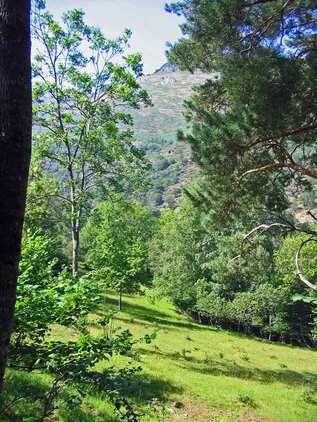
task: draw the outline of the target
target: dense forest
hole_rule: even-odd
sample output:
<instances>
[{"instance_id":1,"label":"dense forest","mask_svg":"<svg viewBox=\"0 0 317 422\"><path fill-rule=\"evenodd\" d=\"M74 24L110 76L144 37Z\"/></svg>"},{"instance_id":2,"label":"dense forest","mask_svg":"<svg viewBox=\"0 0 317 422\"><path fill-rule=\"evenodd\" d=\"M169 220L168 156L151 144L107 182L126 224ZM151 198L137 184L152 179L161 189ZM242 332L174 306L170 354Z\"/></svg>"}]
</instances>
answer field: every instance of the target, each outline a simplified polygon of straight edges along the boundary
<instances>
[{"instance_id":1,"label":"dense forest","mask_svg":"<svg viewBox=\"0 0 317 422\"><path fill-rule=\"evenodd\" d=\"M317 7L313 0L244 1L240 0L180 0L165 6L165 13L182 17L182 38L168 45L167 64L152 75L144 75L141 54L128 51L132 32L126 28L117 39L109 39L100 28L88 24L83 9L72 9L57 18L48 10L45 0L0 0L0 177L0 421L167 421L171 420L216 421L314 421L317 399L317 229ZM274 382L277 396L269 398L262 388ZM239 379L240 384L223 384L232 377ZM177 344L181 351L165 349ZM206 379L196 381L199 371Z\"/></svg>"}]
</instances>

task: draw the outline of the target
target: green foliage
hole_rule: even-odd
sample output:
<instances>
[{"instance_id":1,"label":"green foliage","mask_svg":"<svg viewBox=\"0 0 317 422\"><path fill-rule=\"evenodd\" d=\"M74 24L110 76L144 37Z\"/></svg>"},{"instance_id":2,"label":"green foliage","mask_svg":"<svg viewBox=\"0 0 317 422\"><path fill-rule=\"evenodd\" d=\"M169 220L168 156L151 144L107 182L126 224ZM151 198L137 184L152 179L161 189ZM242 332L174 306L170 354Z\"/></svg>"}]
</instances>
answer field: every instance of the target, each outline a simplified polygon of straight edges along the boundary
<instances>
[{"instance_id":1,"label":"green foliage","mask_svg":"<svg viewBox=\"0 0 317 422\"><path fill-rule=\"evenodd\" d=\"M311 106L316 93L316 69L314 8L312 2L278 2L263 1L250 4L240 1L235 2L183 0L167 6L167 10L183 16L186 20L181 27L184 37L170 47L170 60L180 68L192 71L201 70L211 74L206 82L195 88L195 93L185 104L185 114L190 127L190 131L180 131L179 137L191 146L194 161L200 168L200 177L185 190L193 205L183 204L154 240L152 260L156 285L161 292L170 296L176 305L200 319L216 324L279 339L303 342L312 341L313 302L306 299L293 301L293 294L303 292L303 288L295 278L293 264L288 264L291 255L291 263L300 244L286 240L274 258L274 250L278 249L281 238L275 233L269 241L260 236L244 238L245 234L261 223L286 222L289 230L306 232L315 238L317 234L313 228L303 224L295 225L285 211L288 206L288 187L293 185L305 190L310 184L307 178L316 178L315 105ZM314 280L314 243L312 240L303 251L303 272Z\"/></svg>"},{"instance_id":2,"label":"green foliage","mask_svg":"<svg viewBox=\"0 0 317 422\"><path fill-rule=\"evenodd\" d=\"M36 2L33 13L33 35L39 46L33 60L33 105L34 125L38 128L34 135L34 155L41 162L45 162L47 171L54 180L55 191L51 194L63 203L72 230L71 234L73 246L73 275L77 276L79 255L80 231L87 212L91 206L93 198L106 196L111 191L122 190L134 181L136 186L143 182L143 175L148 166L144 159L144 152L137 148L133 139L133 119L131 114L122 110L137 108L141 105L149 105L150 101L146 91L140 86L138 79L142 74L142 63L140 54L125 54L132 32L126 29L121 36L114 40L107 39L99 28L91 27L84 22L84 11L75 9L64 14L60 23L45 9L45 2Z\"/></svg>"},{"instance_id":3,"label":"green foliage","mask_svg":"<svg viewBox=\"0 0 317 422\"><path fill-rule=\"evenodd\" d=\"M35 150L34 152L31 163L29 175L27 198L24 225L25 229L32 233L40 229L42 233L45 233L50 239L54 239L54 247L50 248L51 251L50 256L53 258L58 258L58 265L66 265L68 261L66 246L69 241L69 214L67 209L61 202L58 196L59 192L58 180L51 173L47 171L47 162L37 155Z\"/></svg>"},{"instance_id":4,"label":"green foliage","mask_svg":"<svg viewBox=\"0 0 317 422\"><path fill-rule=\"evenodd\" d=\"M183 208L178 208L173 212L169 210L163 213L160 219L160 226L150 246L150 253L151 265L154 275L154 284L160 294L170 296L175 304L186 310L191 308L195 301L195 291L193 286L197 280L204 277L205 272L200 265L201 251L201 244L199 244L199 238L203 230L199 221L199 217L194 208L193 209L187 201Z\"/></svg>"},{"instance_id":5,"label":"green foliage","mask_svg":"<svg viewBox=\"0 0 317 422\"><path fill-rule=\"evenodd\" d=\"M293 293L298 293L303 291L302 286L296 275L295 256L302 242L310 237L305 234L297 234L286 237L276 255L276 264L279 278L285 285L290 285ZM309 242L305 247L302 253L302 257L301 261L303 273L313 282L317 282L317 242Z\"/></svg>"},{"instance_id":6,"label":"green foliage","mask_svg":"<svg viewBox=\"0 0 317 422\"><path fill-rule=\"evenodd\" d=\"M287 204L287 195L292 187L305 191L317 177L316 169L316 105L314 101L316 94L316 27L314 2L298 0L294 2L264 1L248 3L240 1L181 0L167 6L167 10L183 16L185 21L181 27L184 37L170 47L170 61L182 69L194 71L198 69L211 74L206 83L196 88L195 93L186 104L186 117L191 126L191 130L180 134L180 138L191 144L193 159L199 166L203 176L195 188L187 192L196 203L207 206L215 225L234 224L237 217L248 210L251 219L254 211L265 216L262 222L280 221ZM297 228L289 224L291 230L305 231L304 224Z\"/></svg>"},{"instance_id":7,"label":"green foliage","mask_svg":"<svg viewBox=\"0 0 317 422\"><path fill-rule=\"evenodd\" d=\"M277 236L270 238L258 237L254 243L242 243L243 235L257 220L245 221L240 215L240 221L236 221L234 229L223 228L218 232L208 211L194 205L186 198L177 210L163 213L160 220L160 226L151 243L150 252L151 264L154 275L154 284L158 295L168 296L181 309L203 322L263 336L272 339L286 340L296 342L313 342L314 327L313 322L313 302L309 303L303 298L294 302L294 293L303 293L305 288L289 270L292 277L288 282L286 273L288 269L287 263L292 250L288 247L289 239L283 240L280 247L281 238ZM314 266L314 259L309 269L305 266L309 276L313 276Z\"/></svg>"},{"instance_id":8,"label":"green foliage","mask_svg":"<svg viewBox=\"0 0 317 422\"><path fill-rule=\"evenodd\" d=\"M97 363L111 360L113 356L129 355L135 342L129 330L117 332L111 328L113 314L106 315L95 323L102 328L102 335L96 336L89 334L88 314L103 300L101 286L88 275L75 280L71 278L65 270L57 271L56 260L51 260L50 255L53 244L47 237L38 232L32 233L28 230L24 235L14 324L9 353L9 366L31 371L35 370L52 375L51 386L46 394L35 398L42 406L42 416L37 420L44 420L67 402L68 406L80 406L83 399L92 386L96 389L105 393L124 420L137 420L136 413L127 400L119 396L120 385L140 371L140 367L133 366L120 368L110 365L102 372L96 372L95 367ZM76 340L59 341L51 337L52 328L57 325L71 328L82 334ZM153 337L149 336L147 340L151 341Z\"/></svg>"},{"instance_id":9,"label":"green foliage","mask_svg":"<svg viewBox=\"0 0 317 422\"><path fill-rule=\"evenodd\" d=\"M151 276L148 261L148 243L153 233L155 226L155 220L147 209L137 204L130 203L118 196L113 202L108 202L99 204L90 217L85 228L83 236L84 249L86 252L86 260L87 264L91 269L95 279L100 280L108 287L122 293L130 293L138 291L142 285L147 285L151 280Z\"/></svg>"},{"instance_id":10,"label":"green foliage","mask_svg":"<svg viewBox=\"0 0 317 422\"><path fill-rule=\"evenodd\" d=\"M98 285L90 282L89 276L73 281L65 270L58 272L54 269L58 261L50 259L50 253L53 243L45 236L38 232L34 233L26 232L24 236L19 277L13 335L11 343L12 353L18 355L22 352L25 358L27 354L32 360L36 360L36 355L32 355L35 349L46 340L54 323L81 328L86 317L101 299L101 293Z\"/></svg>"},{"instance_id":11,"label":"green foliage","mask_svg":"<svg viewBox=\"0 0 317 422\"><path fill-rule=\"evenodd\" d=\"M123 312L113 316L113 325L128 329L137 335L161 328L154 343L135 344L134 349L142 358L143 372L129 378L114 374L109 380L120 389L116 394L119 400L127 400L139 417L142 422L162 422L163 418L167 421L171 417L187 415L186 420L202 421L211 417L244 420L246 409L249 417L275 419L282 422L306 422L314 419L316 411L316 367L314 350L282 345L223 330L219 330L190 321L173 307L169 301L157 301L152 305L146 296L127 296ZM0 401L0 419L4 422L8 422L18 418L33 421L43 413L44 397L48 397L52 379L48 376L8 369L4 394L5 403ZM85 396L77 398L70 385L53 405L59 407L51 417L66 422L93 422L99 419L106 421L119 422L121 413L117 418L113 407L109 403L108 389L103 392L92 384L89 389L84 388ZM115 295L106 295L103 304L97 309L98 314L107 315L114 307ZM252 398L257 407L247 409L239 400L239 396ZM185 347L192 349L185 360L181 354L186 336L192 339ZM74 340L74 333L59 328L58 333L66 340ZM126 366L126 357L115 356L115 362ZM102 335L103 328L94 324L93 329L94 334ZM98 364L95 374L102 373L104 366ZM183 403L183 408L177 409L178 403ZM92 319L99 319L99 315L93 314ZM249 361L243 359L247 353ZM77 400L81 400L82 404L75 404ZM216 383L209 382L216 377Z\"/></svg>"},{"instance_id":12,"label":"green foliage","mask_svg":"<svg viewBox=\"0 0 317 422\"><path fill-rule=\"evenodd\" d=\"M315 341L317 338L317 294L312 290L305 288L298 278L296 272L295 257L298 250L303 241L309 239L309 236L305 234L287 235L276 254L275 263L276 261L277 278L278 282L286 288L289 297L291 297L292 303L289 308L289 314L292 318L293 322L301 329L300 325L305 325L305 315L309 317L311 326L310 330ZM306 243L301 255L301 269L307 278L316 284L317 278L316 266L317 252L316 241Z\"/></svg>"},{"instance_id":13,"label":"green foliage","mask_svg":"<svg viewBox=\"0 0 317 422\"><path fill-rule=\"evenodd\" d=\"M217 376L242 378L244 382L273 379L295 385L311 379L311 373L302 376L290 371L250 369L256 359L252 349L239 349L234 362L227 357L235 353L228 339L224 349L209 353L215 331L153 309L147 317L156 323L153 334L142 333L137 341L126 327L146 318L147 306L129 307L132 317L119 313L125 329L114 328L115 313L111 310L101 315L102 290L106 287L120 293L120 307L122 293L133 294L152 284L154 273L155 296L166 296L181 310L200 322L281 341L313 345L316 338L316 294L307 294L295 275L294 257L302 242L309 238L304 234L284 238L275 233L269 240L261 235L251 239L243 236L257 224L286 219L288 185L301 186L305 205L312 205L311 182L303 180L304 176L315 178L316 150L314 134L316 64L313 11L311 2L260 1L247 5L243 2L182 0L166 8L186 18L182 27L184 38L171 47L170 58L182 68L193 71L199 69L212 74L186 103L186 117L191 126L191 131L180 132L179 139L187 141L187 149L175 143L172 134L154 134L146 147L154 169L150 175L152 190L142 192L142 202L174 208L186 173L182 166L191 166L188 151L191 146L194 161L200 168L200 175L186 190L186 195L177 209L164 212L158 222L147 209L112 193L125 190L126 197L135 197L134 188L143 184L144 174L149 167L143 152L134 142L132 110L151 103L141 83L142 65L140 54L126 55L131 32L126 29L116 40L108 40L99 29L86 24L82 10L67 11L59 22L47 11L45 1L36 0L32 31L41 48L34 56L34 152L14 323L8 365L27 371L37 371L49 377L50 385L46 392L33 397L38 421L57 416L59 408L79 409L92 390L111 401L121 419L136 422L140 416L126 396L129 384L141 369L132 360L142 360L156 335L170 335L168 330L160 330L160 325L173 327L173 341L181 327L182 339L174 350L165 350L164 342L150 350L149 356L179 360L199 373L214 371ZM302 251L302 269L309 279L316 283L316 243L312 240ZM62 234L68 221L72 229L73 279L56 257L70 238ZM251 398L247 390L236 391L236 382L231 401L256 409L259 397ZM85 222L82 269L87 273L78 279L79 244L81 229ZM150 405L165 417L165 404L151 395ZM289 227L315 236L314 227L306 224L296 228L291 221ZM307 407L314 404L313 392L303 393L301 399ZM60 339L54 333L55 328L72 334L73 338ZM164 114L167 128L176 116ZM92 313L98 305L98 319L91 321ZM134 353L133 348L138 342L141 354ZM278 368L288 368L292 365L279 362ZM184 349L184 338L194 346ZM0 413L8 409L0 403ZM55 229L56 240L49 240Z\"/></svg>"},{"instance_id":14,"label":"green foliage","mask_svg":"<svg viewBox=\"0 0 317 422\"><path fill-rule=\"evenodd\" d=\"M63 14L62 25L54 20L51 14L41 9L34 9L34 36L42 45L34 60L34 112L35 122L42 130L36 133L36 154L53 161L60 171L67 173L70 158L73 158L74 171L84 177L79 165L85 165L86 175L94 173L87 178L91 181L92 176L96 178L95 182L101 186L106 186L105 179L107 174L111 183L115 168L119 171L120 162L133 165L134 156L139 166L142 153L133 146L130 128L132 121L131 116L115 109L119 102L136 108L142 102L149 103L146 93L135 80L142 72L141 57L137 54L124 56L122 65L114 64L108 58L122 55L127 46L131 33L128 29L117 40L107 40L100 30L84 24L84 13L78 9ZM71 181L67 177L67 184L59 177L60 189L70 188ZM77 201L83 201L85 190L78 194ZM77 186L76 174L73 179ZM84 188L89 185L86 179ZM100 176L105 180L101 184ZM61 154L65 149L65 155ZM85 54L83 47L85 43Z\"/></svg>"},{"instance_id":15,"label":"green foliage","mask_svg":"<svg viewBox=\"0 0 317 422\"><path fill-rule=\"evenodd\" d=\"M208 287L207 283L198 286L197 302L194 309L201 315L207 318L213 325L230 326L236 329L249 333L255 332L268 337L277 336L281 339L291 332L290 321L292 321L291 316L291 312L287 313L288 305L292 303L290 295L286 290L280 287L275 287L268 283L261 284L254 290L250 290L236 293L231 301L229 301L214 292L208 293ZM308 329L307 321L306 328Z\"/></svg>"}]
</instances>

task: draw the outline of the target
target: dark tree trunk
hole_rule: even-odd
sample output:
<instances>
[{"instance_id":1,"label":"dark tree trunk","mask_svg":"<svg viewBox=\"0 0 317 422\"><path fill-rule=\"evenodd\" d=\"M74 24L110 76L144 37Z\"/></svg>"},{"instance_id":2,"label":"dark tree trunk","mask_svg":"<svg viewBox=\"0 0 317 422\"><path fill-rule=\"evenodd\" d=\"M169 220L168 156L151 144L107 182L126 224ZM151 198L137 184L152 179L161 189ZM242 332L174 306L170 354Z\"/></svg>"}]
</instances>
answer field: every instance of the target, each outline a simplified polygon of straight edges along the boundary
<instances>
[{"instance_id":1,"label":"dark tree trunk","mask_svg":"<svg viewBox=\"0 0 317 422\"><path fill-rule=\"evenodd\" d=\"M31 45L30 36L30 0L0 0L0 389L2 386L7 359L7 355L16 298L16 285L17 281L23 220L24 215L28 173L31 151L32 111L31 76L30 49Z\"/></svg>"},{"instance_id":2,"label":"dark tree trunk","mask_svg":"<svg viewBox=\"0 0 317 422\"><path fill-rule=\"evenodd\" d=\"M118 301L119 311L123 310L122 309L122 290L120 287L119 294L119 299Z\"/></svg>"}]
</instances>

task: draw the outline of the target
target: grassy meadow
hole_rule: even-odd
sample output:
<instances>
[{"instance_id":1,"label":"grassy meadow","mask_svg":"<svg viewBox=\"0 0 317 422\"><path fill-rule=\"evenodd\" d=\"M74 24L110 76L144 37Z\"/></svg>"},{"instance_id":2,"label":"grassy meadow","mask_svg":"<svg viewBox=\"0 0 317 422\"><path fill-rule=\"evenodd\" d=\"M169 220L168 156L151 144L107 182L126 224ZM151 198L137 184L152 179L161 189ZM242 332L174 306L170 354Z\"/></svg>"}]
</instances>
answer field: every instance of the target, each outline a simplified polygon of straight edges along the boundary
<instances>
[{"instance_id":1,"label":"grassy meadow","mask_svg":"<svg viewBox=\"0 0 317 422\"><path fill-rule=\"evenodd\" d=\"M218 422L233 421L312 422L317 421L317 352L312 350L273 343L222 330L193 323L177 312L167 300L153 303L146 296L124 297L123 310L117 313L114 320L114 326L129 330L137 336L156 331L158 337L150 344L144 343L137 345L138 362L143 368L142 372L129 387L129 394L134 403L138 404L145 415L141 417L141 421L213 421ZM45 392L50 378L33 374L27 374L11 370L7 377L7 385L18 398L20 389L30 399L15 403L15 409L19 409L19 417L13 420L33 421L36 410L31 398ZM62 408L52 420L69 422L118 421L104 397L91 392L81 409L68 411ZM105 310L116 307L116 296L107 295L104 305L91 316L92 321L103 315ZM54 327L54 338L67 339L76 336L75 332ZM92 322L91 330L98 330Z\"/></svg>"}]
</instances>

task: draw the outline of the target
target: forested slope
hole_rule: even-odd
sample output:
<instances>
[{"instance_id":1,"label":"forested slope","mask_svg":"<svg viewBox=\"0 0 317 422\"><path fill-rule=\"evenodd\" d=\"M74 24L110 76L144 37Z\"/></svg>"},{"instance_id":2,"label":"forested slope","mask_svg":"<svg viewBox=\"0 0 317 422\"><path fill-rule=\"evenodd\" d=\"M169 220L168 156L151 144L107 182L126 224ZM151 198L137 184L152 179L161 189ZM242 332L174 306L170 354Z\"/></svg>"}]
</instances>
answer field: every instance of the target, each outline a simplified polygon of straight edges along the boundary
<instances>
[{"instance_id":1,"label":"forested slope","mask_svg":"<svg viewBox=\"0 0 317 422\"><path fill-rule=\"evenodd\" d=\"M183 114L183 102L191 96L193 86L203 83L206 79L207 75L199 72L194 74L178 71L171 67L164 65L153 74L144 76L142 80L142 85L148 92L153 103L153 107L143 107L139 110L133 112L136 142L145 150L147 157L152 164L152 168L149 173L151 185L145 188L140 200L145 204L158 209L175 206L180 196L182 186L189 181L195 169L190 157L190 146L177 140L177 131L186 127L186 123Z\"/></svg>"}]
</instances>

